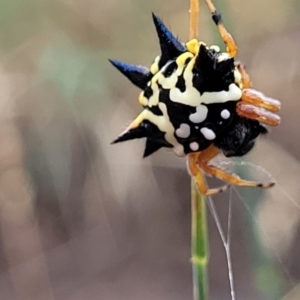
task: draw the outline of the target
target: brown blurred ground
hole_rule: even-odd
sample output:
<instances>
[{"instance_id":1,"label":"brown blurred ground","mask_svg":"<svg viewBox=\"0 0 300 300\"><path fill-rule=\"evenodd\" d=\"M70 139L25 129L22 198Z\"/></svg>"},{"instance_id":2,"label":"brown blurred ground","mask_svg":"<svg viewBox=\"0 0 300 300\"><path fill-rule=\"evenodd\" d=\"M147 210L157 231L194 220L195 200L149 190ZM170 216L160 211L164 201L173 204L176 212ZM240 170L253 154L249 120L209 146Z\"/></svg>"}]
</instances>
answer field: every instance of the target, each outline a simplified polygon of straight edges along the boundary
<instances>
[{"instance_id":1,"label":"brown blurred ground","mask_svg":"<svg viewBox=\"0 0 300 300\"><path fill-rule=\"evenodd\" d=\"M188 1L140 1L57 0L53 1L17 0L0 2L0 125L0 300L50 300L192 299L190 255L190 221L189 178L185 169L185 161L163 150L146 160L142 159L143 143L139 141L115 146L108 145L126 126L140 110L137 100L138 90L108 64L107 58L116 58L128 62L148 65L159 51L151 17L152 10L159 15L184 42L188 38ZM299 182L300 175L299 94L300 5L297 0L248 1L240 0L219 0L215 3L220 9L239 46L239 58L245 62L255 87L282 101L282 124L260 142L250 159L270 172L279 183L274 189L263 194L241 190L243 202L234 196L232 235L232 256L237 299L280 299L288 293L285 300L300 300L299 219L300 215ZM214 221L210 218L209 227L211 256L210 273L211 299L230 300L225 255ZM220 42L207 9L202 5L200 30L201 37L208 42ZM226 221L229 195L215 197L215 202L222 221ZM293 204L285 192L292 196Z\"/></svg>"}]
</instances>

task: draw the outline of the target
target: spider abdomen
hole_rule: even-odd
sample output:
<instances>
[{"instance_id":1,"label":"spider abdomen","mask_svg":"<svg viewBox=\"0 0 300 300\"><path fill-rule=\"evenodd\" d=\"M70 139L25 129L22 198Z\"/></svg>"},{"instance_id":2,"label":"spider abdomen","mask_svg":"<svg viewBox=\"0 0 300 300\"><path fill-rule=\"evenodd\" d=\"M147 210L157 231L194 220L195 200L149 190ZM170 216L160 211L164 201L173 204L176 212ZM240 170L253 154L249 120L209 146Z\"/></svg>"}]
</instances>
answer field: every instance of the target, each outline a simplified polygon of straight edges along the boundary
<instances>
[{"instance_id":1,"label":"spider abdomen","mask_svg":"<svg viewBox=\"0 0 300 300\"><path fill-rule=\"evenodd\" d=\"M184 45L179 42L155 15L154 22L158 33L162 54L156 58L149 70L140 66L136 67L115 61L111 62L136 85L142 89L138 100L144 109L128 128L115 142L144 137L147 139L144 156L148 156L162 147L170 148L179 156L184 156L190 153L204 150L213 144L223 150L226 155L230 156L235 154L241 155L251 148L252 142L263 130L257 126L256 121L243 122L241 117L237 115L236 106L242 96L243 85L241 81L241 75L233 58L226 53L221 52L218 46L207 47L203 42L192 40Z\"/></svg>"},{"instance_id":2,"label":"spider abdomen","mask_svg":"<svg viewBox=\"0 0 300 300\"><path fill-rule=\"evenodd\" d=\"M234 62L238 49L234 40L223 24L220 13L218 13L211 0L206 0L209 9L223 41L226 47L226 52L221 52L218 46L208 46L203 42L193 39L185 44L181 43L162 22L159 18L153 15L153 19L158 36L162 55L157 56L149 69L139 66L135 66L116 61L110 61L120 71L134 84L142 90L139 97L139 103L143 106L143 110L128 127L113 143L139 138L146 138L144 157L150 155L162 147L171 149L179 156L188 155L188 168L202 194L210 195L227 190L228 185L215 189L209 189L206 184L203 173L216 177L229 183L241 186L267 188L273 186L274 182L260 183L244 180L233 174L229 174L220 168L208 163L221 152L226 156L243 156L253 148L256 138L267 131L263 125L277 126L280 122L280 117L276 114L282 106L278 100L268 97L252 88L251 81L242 63ZM193 29L190 35L196 34Z\"/></svg>"}]
</instances>

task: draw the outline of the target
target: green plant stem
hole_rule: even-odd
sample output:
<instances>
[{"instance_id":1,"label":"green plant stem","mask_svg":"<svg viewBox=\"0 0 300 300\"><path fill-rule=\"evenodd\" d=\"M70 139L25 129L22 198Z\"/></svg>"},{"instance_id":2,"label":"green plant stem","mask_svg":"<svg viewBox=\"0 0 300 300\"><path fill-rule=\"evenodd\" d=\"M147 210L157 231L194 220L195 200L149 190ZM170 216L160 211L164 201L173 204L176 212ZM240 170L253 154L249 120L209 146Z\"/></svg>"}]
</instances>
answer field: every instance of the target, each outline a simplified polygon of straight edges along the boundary
<instances>
[{"instance_id":1,"label":"green plant stem","mask_svg":"<svg viewBox=\"0 0 300 300\"><path fill-rule=\"evenodd\" d=\"M208 240L207 223L207 216L205 196L199 193L198 189L195 182L193 178L191 180L191 211L192 223L191 246L192 257L193 277L193 286L194 300L208 300L208 286L207 267L209 256Z\"/></svg>"}]
</instances>

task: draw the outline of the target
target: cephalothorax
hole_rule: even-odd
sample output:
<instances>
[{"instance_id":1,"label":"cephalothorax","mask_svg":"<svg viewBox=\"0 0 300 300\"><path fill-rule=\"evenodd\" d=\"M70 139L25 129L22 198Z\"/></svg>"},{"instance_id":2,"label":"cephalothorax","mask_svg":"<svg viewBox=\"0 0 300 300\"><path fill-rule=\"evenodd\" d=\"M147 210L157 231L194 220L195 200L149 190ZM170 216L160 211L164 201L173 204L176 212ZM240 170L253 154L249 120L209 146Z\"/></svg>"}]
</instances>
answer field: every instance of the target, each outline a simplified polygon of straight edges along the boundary
<instances>
[{"instance_id":1,"label":"cephalothorax","mask_svg":"<svg viewBox=\"0 0 300 300\"><path fill-rule=\"evenodd\" d=\"M138 100L144 109L129 126L113 143L139 138L146 138L144 157L149 155L163 147L172 149L178 156L188 155L190 172L195 177L200 191L205 194L212 194L226 190L227 186L217 189L207 189L201 170L210 175L217 177L230 183L242 186L271 187L274 183L262 184L243 180L207 163L221 151L227 156L243 156L251 150L257 137L267 132L264 124L274 126L278 125L280 121L279 116L273 113L280 109L280 101L265 96L261 93L251 88L251 82L242 64L235 61L237 49L233 39L222 23L221 16L217 11L210 0L206 0L214 21L227 48L227 52L221 52L219 46L208 46L204 43L195 39L183 44L174 36L158 17L152 15L158 36L161 50L161 55L156 58L150 68L127 64L111 59L112 64L128 78L134 84L142 90Z\"/></svg>"}]
</instances>

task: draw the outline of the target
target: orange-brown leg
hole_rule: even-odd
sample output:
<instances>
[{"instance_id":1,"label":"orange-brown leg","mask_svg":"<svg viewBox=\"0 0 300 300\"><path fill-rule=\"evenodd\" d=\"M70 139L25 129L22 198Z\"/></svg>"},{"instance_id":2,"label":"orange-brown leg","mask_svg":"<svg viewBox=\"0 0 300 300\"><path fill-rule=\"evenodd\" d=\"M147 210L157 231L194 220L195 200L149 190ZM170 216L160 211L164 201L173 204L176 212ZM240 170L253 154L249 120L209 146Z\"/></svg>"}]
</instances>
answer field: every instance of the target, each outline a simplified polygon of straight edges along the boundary
<instances>
[{"instance_id":1,"label":"orange-brown leg","mask_svg":"<svg viewBox=\"0 0 300 300\"><path fill-rule=\"evenodd\" d=\"M201 170L207 174L214 177L218 178L231 184L238 186L251 187L255 187L268 188L274 186L275 182L265 183L261 183L244 180L237 175L229 174L223 170L217 167L208 164L209 161L217 155L221 151L213 145L201 152L189 154L188 159L188 164L189 170L191 174L195 179L199 190L202 194L206 195L210 195L219 193L228 190L228 184L220 188L208 189L204 176Z\"/></svg>"},{"instance_id":2,"label":"orange-brown leg","mask_svg":"<svg viewBox=\"0 0 300 300\"><path fill-rule=\"evenodd\" d=\"M274 186L275 182L265 183L260 183L241 179L239 176L231 174L226 173L225 171L217 167L211 165L201 164L201 168L208 174L212 176L214 176L229 183L237 186L250 187L255 187L268 188Z\"/></svg>"},{"instance_id":3,"label":"orange-brown leg","mask_svg":"<svg viewBox=\"0 0 300 300\"><path fill-rule=\"evenodd\" d=\"M244 89L242 92L242 99L241 97L242 102L264 108L265 109L275 112L279 110L280 110L281 105L280 101L277 100L266 96L262 93L253 89Z\"/></svg>"},{"instance_id":4,"label":"orange-brown leg","mask_svg":"<svg viewBox=\"0 0 300 300\"><path fill-rule=\"evenodd\" d=\"M251 187L256 187L267 188L271 187L275 184L274 182L266 183L261 183L244 180L239 177L239 176L231 174L229 174L223 170L215 166L209 165L208 164L209 160L214 157L215 157L218 152L219 154L219 149L212 145L208 148L199 154L197 158L197 164L203 171L209 175L216 177L231 184L238 186Z\"/></svg>"},{"instance_id":5,"label":"orange-brown leg","mask_svg":"<svg viewBox=\"0 0 300 300\"><path fill-rule=\"evenodd\" d=\"M207 186L206 181L202 172L197 163L197 160L198 162L200 156L206 155L208 153L205 149L205 151L196 153L190 153L188 156L188 168L190 172L190 175L193 176L196 182L198 188L200 192L204 195L211 195L220 193L225 191L228 189L229 185L225 185L220 188L209 189Z\"/></svg>"},{"instance_id":6,"label":"orange-brown leg","mask_svg":"<svg viewBox=\"0 0 300 300\"><path fill-rule=\"evenodd\" d=\"M240 116L250 119L256 120L260 122L264 123L268 125L275 126L279 125L280 121L280 117L277 115L264 109L251 104L244 103L243 101L242 101L237 104L236 111Z\"/></svg>"},{"instance_id":7,"label":"orange-brown leg","mask_svg":"<svg viewBox=\"0 0 300 300\"><path fill-rule=\"evenodd\" d=\"M236 65L237 68L240 73L242 78L241 79L243 86L244 90L245 89L251 88L252 84L250 78L245 69L245 67L241 62L237 62Z\"/></svg>"},{"instance_id":8,"label":"orange-brown leg","mask_svg":"<svg viewBox=\"0 0 300 300\"><path fill-rule=\"evenodd\" d=\"M221 14L217 11L211 0L206 0L206 2L212 15L213 20L217 26L217 27L222 38L227 47L227 51L228 53L231 57L235 57L238 49L233 38L228 32L224 26L222 22Z\"/></svg>"}]
</instances>

